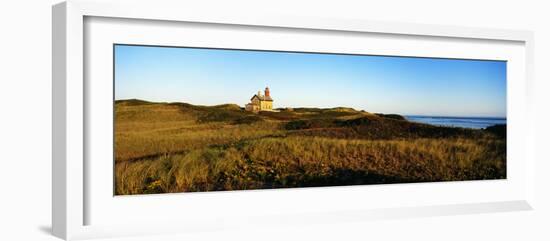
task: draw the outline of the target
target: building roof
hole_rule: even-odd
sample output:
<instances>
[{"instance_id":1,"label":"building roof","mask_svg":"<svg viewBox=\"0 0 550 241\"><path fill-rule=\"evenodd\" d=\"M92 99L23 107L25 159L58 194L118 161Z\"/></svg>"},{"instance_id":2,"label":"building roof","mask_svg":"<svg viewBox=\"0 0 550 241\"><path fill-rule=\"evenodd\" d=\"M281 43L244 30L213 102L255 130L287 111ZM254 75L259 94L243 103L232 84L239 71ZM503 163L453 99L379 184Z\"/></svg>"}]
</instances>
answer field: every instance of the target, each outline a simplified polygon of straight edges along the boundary
<instances>
[{"instance_id":1,"label":"building roof","mask_svg":"<svg viewBox=\"0 0 550 241\"><path fill-rule=\"evenodd\" d=\"M252 100L256 97L258 97L259 100L264 101L273 101L273 99L269 96L255 94L251 99Z\"/></svg>"}]
</instances>

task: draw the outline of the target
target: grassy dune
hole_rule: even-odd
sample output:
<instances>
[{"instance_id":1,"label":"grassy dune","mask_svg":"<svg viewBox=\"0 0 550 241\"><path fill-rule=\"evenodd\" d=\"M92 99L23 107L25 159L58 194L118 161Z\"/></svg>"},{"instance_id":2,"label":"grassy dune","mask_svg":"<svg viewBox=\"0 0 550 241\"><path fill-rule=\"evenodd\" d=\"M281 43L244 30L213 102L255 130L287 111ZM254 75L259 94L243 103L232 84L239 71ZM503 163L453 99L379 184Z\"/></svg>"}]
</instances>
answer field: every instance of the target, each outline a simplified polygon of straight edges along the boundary
<instances>
[{"instance_id":1,"label":"grassy dune","mask_svg":"<svg viewBox=\"0 0 550 241\"><path fill-rule=\"evenodd\" d=\"M320 186L415 182L499 179L506 177L506 149L505 128L501 126L480 130L440 127L409 122L397 115L373 114L348 108L319 109L313 108L300 108L255 114L243 111L237 105L199 106L182 103L152 103L139 100L125 100L115 102L115 183L117 195L132 194L177 192Z\"/></svg>"}]
</instances>

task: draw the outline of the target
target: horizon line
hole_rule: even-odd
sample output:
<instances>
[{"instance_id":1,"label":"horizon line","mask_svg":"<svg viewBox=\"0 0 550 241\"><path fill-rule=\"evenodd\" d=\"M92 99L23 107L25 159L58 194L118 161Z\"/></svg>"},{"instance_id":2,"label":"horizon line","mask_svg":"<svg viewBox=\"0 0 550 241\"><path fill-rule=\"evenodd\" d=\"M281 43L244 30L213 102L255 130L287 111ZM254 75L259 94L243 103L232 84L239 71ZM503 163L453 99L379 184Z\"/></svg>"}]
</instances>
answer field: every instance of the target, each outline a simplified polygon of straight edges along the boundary
<instances>
[{"instance_id":1,"label":"horizon line","mask_svg":"<svg viewBox=\"0 0 550 241\"><path fill-rule=\"evenodd\" d=\"M453 115L445 115L437 114L433 115L421 114L410 114L396 113L374 112L370 112L366 110L362 109L358 109L351 107L342 106L324 107L312 107L300 106L296 107L290 106L283 107L278 107L273 109L296 108L317 108L321 109L344 108L349 108L353 109L357 111L363 111L374 114L396 114L407 117L407 116L412 117L432 117L439 118L437 117L444 118L477 118L488 119L492 118L497 119L507 119L507 116L490 116L468 115L461 116ZM161 102L135 98L131 98L129 99L114 99L113 104L117 101L128 101L132 100L143 101L153 103L182 103L189 104L197 106L203 106L210 107L229 104L233 104L243 108L245 107L235 103L222 103L214 105L195 104L187 102L177 101L161 101Z\"/></svg>"}]
</instances>

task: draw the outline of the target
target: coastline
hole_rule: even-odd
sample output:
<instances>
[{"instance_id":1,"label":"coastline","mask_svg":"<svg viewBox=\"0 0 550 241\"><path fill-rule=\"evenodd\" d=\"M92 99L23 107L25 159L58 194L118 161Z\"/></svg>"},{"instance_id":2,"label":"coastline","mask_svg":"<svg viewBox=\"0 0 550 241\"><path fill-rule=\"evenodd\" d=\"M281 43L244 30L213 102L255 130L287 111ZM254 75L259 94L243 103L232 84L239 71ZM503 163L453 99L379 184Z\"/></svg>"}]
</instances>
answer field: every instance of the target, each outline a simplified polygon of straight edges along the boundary
<instances>
[{"instance_id":1,"label":"coastline","mask_svg":"<svg viewBox=\"0 0 550 241\"><path fill-rule=\"evenodd\" d=\"M469 117L447 116L439 116L417 115L403 115L407 120L413 122L433 125L437 126L454 127L468 128L475 129L483 129L491 126L498 125L506 125L508 120L504 117Z\"/></svg>"}]
</instances>

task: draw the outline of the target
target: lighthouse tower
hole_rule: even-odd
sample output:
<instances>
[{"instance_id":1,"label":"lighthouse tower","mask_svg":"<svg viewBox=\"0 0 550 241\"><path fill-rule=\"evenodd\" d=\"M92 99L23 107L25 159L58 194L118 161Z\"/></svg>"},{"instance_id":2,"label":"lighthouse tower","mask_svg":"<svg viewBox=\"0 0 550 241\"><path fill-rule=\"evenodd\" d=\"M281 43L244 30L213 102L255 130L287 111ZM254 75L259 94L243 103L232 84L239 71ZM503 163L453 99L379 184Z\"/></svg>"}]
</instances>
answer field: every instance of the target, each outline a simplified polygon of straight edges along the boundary
<instances>
[{"instance_id":1,"label":"lighthouse tower","mask_svg":"<svg viewBox=\"0 0 550 241\"><path fill-rule=\"evenodd\" d=\"M245 105L245 110L254 112L265 111L273 111L273 100L270 94L270 92L269 87L266 87L262 96L261 91L257 91L259 92L251 97L251 102Z\"/></svg>"}]
</instances>

